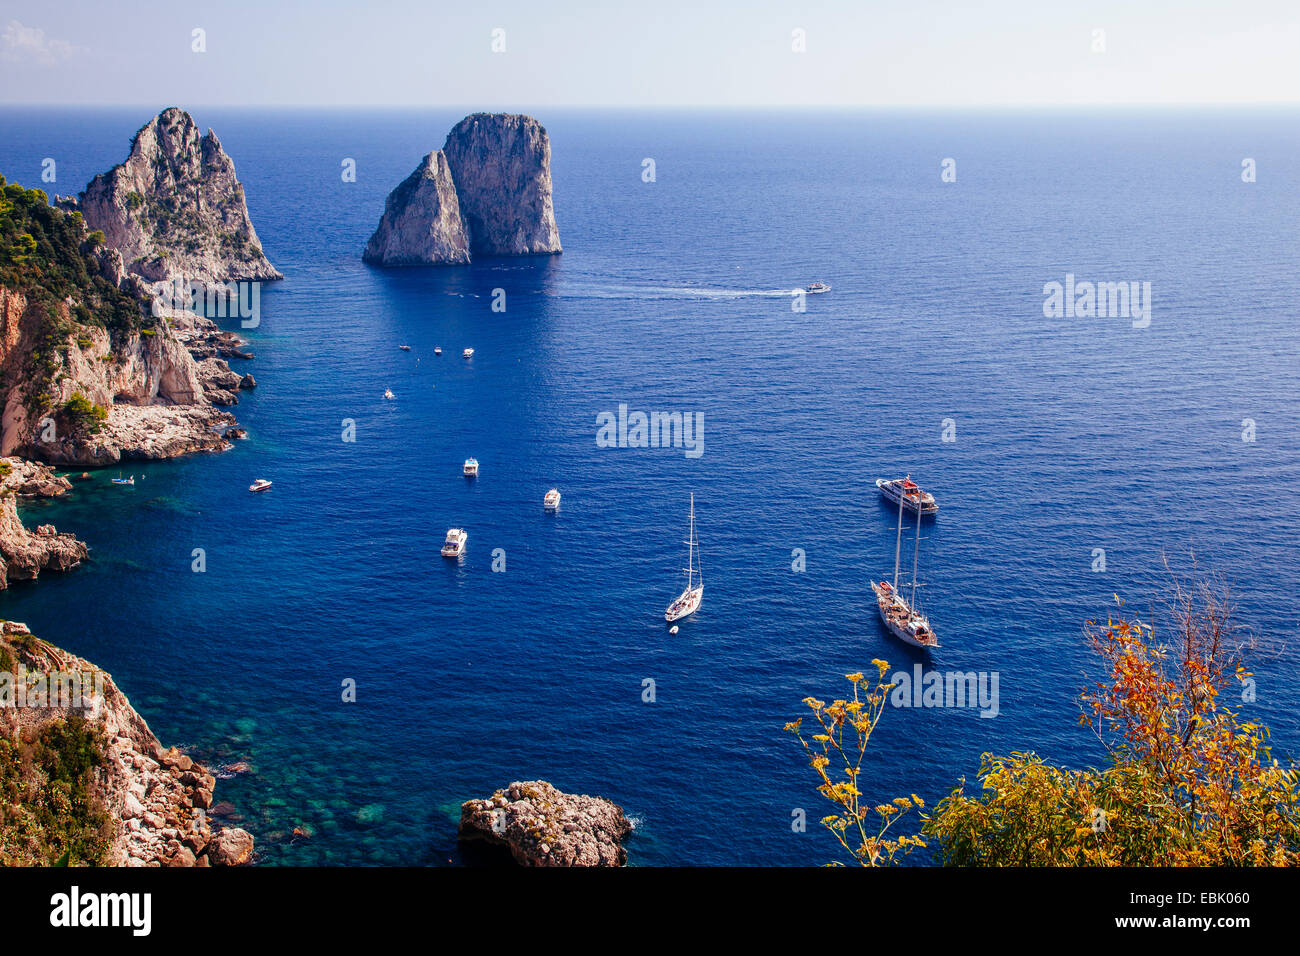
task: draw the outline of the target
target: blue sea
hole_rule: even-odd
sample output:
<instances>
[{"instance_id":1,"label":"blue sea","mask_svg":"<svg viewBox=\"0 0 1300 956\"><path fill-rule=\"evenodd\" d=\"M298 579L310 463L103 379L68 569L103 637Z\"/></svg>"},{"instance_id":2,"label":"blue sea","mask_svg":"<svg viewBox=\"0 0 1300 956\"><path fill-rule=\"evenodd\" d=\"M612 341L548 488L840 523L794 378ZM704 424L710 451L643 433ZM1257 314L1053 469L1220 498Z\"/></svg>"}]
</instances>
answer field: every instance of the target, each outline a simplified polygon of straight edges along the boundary
<instances>
[{"instance_id":1,"label":"blue sea","mask_svg":"<svg viewBox=\"0 0 1300 956\"><path fill-rule=\"evenodd\" d=\"M530 777L617 800L635 820L631 863L813 865L836 857L811 769L783 724L806 713L802 698L843 694L845 675L883 657L895 668L998 673L998 716L968 708L888 709L871 744L864 785L872 802L915 792L931 804L978 769L981 753L1032 749L1057 765L1099 764L1099 743L1076 725L1078 691L1099 675L1082 630L1116 603L1150 618L1165 577L1162 563L1220 573L1234 584L1242 622L1261 638L1256 699L1242 711L1269 724L1279 758L1300 750L1297 594L1300 590L1300 118L1294 111L846 112L535 112L550 132L562 257L480 260L468 268L380 271L359 260L388 194L466 111L202 111L234 160L266 255L288 278L263 290L261 326L247 332L258 386L234 410L251 437L227 453L133 466L134 488L112 487L103 471L64 501L25 505L27 523L52 522L91 544L90 564L0 593L0 614L108 669L159 736L218 768L242 760L251 768L218 784L268 865L462 864L455 831L460 801ZM6 109L0 112L0 171L11 180L69 194L126 156L130 135L164 105L107 111ZM923 601L943 645L927 655L893 641L878 624L869 581L893 573L896 515L880 502L873 480L906 472L936 494L943 512L922 530ZM1150 327L1119 317L1045 318L1043 286L1076 279L1152 283ZM597 417L620 407L702 417L704 451L597 447ZM694 494L706 592L702 610L669 635L662 610L680 590L690 494ZM450 526L470 534L463 562L437 553ZM816 279L834 287L795 312L789 290ZM553 485L564 494L559 514L544 514L541 496ZM39 182L44 158L56 159L57 183ZM476 482L460 475L467 456L482 462ZM275 481L268 495L245 490L259 476ZM1257 182L1242 182L1242 159L1255 159Z\"/></svg>"}]
</instances>

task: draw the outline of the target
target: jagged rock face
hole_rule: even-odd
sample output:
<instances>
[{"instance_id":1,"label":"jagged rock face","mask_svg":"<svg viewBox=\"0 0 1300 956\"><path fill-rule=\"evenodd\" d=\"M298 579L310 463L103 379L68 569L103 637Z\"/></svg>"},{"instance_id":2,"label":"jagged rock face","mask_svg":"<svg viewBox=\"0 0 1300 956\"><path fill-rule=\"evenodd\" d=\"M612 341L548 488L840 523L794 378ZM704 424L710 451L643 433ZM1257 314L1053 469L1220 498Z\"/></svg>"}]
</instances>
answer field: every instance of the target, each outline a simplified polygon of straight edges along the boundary
<instances>
[{"instance_id":1,"label":"jagged rock face","mask_svg":"<svg viewBox=\"0 0 1300 956\"><path fill-rule=\"evenodd\" d=\"M476 255L509 255L552 254L562 252L554 215L550 166L551 153L548 133L536 119L520 114L476 114L465 117L448 135L444 149L455 183L462 213L468 226L471 252Z\"/></svg>"},{"instance_id":2,"label":"jagged rock face","mask_svg":"<svg viewBox=\"0 0 1300 956\"><path fill-rule=\"evenodd\" d=\"M71 534L58 532L52 525L40 525L33 532L22 523L17 510L17 497L49 498L65 495L72 485L65 479L55 476L48 466L18 458L0 458L0 590L7 588L10 580L29 580L37 578L42 570L66 571L76 567L89 556L88 546Z\"/></svg>"},{"instance_id":3,"label":"jagged rock face","mask_svg":"<svg viewBox=\"0 0 1300 956\"><path fill-rule=\"evenodd\" d=\"M170 107L139 130L127 161L93 179L80 198L80 207L89 230L103 230L108 246L120 253L125 271L152 281L180 278L205 283L218 283L233 280L269 280L283 278L264 255L247 210L242 186L235 177L234 165L211 130L201 137L189 113Z\"/></svg>"},{"instance_id":4,"label":"jagged rock face","mask_svg":"<svg viewBox=\"0 0 1300 956\"><path fill-rule=\"evenodd\" d=\"M364 261L382 266L406 266L464 264L470 261L468 234L461 214L456 190L444 152L436 151L427 155L413 173L388 195L381 222L369 241L363 256Z\"/></svg>"},{"instance_id":5,"label":"jagged rock face","mask_svg":"<svg viewBox=\"0 0 1300 956\"><path fill-rule=\"evenodd\" d=\"M481 840L508 848L516 862L526 866L623 866L628 855L621 843L633 830L621 807L605 798L563 793L546 781L514 782L488 799L466 801L462 806L458 835L464 840Z\"/></svg>"}]
</instances>

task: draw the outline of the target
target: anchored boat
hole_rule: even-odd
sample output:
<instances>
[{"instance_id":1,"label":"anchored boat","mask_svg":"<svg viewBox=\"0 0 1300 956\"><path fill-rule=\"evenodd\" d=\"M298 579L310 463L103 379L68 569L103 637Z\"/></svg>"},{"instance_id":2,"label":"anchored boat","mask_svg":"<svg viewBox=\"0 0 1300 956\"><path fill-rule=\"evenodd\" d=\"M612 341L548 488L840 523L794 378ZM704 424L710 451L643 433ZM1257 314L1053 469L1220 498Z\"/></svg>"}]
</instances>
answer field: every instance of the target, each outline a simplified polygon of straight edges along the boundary
<instances>
[{"instance_id":1,"label":"anchored boat","mask_svg":"<svg viewBox=\"0 0 1300 956\"><path fill-rule=\"evenodd\" d=\"M544 506L545 510L552 511L558 510L561 499L561 494L557 489L552 488L544 495Z\"/></svg>"},{"instance_id":2,"label":"anchored boat","mask_svg":"<svg viewBox=\"0 0 1300 956\"><path fill-rule=\"evenodd\" d=\"M442 557L459 558L464 552L467 542L467 532L458 528L453 528L448 530L441 552Z\"/></svg>"},{"instance_id":3,"label":"anchored boat","mask_svg":"<svg viewBox=\"0 0 1300 956\"><path fill-rule=\"evenodd\" d=\"M881 478L876 480L876 486L887 500L901 504L914 513L924 515L937 515L939 507L933 495L923 490L910 479L910 475L900 479L890 480Z\"/></svg>"},{"instance_id":4,"label":"anchored boat","mask_svg":"<svg viewBox=\"0 0 1300 956\"><path fill-rule=\"evenodd\" d=\"M463 465L463 473L465 477L477 477L479 470L479 464L476 458L467 458Z\"/></svg>"},{"instance_id":5,"label":"anchored boat","mask_svg":"<svg viewBox=\"0 0 1300 956\"><path fill-rule=\"evenodd\" d=\"M688 567L684 570L688 577L686 588L664 613L666 621L671 623L691 615L699 609L702 599L702 572L698 567L698 551L696 539L693 500L693 493L691 499L689 524L690 530L688 542Z\"/></svg>"}]
</instances>

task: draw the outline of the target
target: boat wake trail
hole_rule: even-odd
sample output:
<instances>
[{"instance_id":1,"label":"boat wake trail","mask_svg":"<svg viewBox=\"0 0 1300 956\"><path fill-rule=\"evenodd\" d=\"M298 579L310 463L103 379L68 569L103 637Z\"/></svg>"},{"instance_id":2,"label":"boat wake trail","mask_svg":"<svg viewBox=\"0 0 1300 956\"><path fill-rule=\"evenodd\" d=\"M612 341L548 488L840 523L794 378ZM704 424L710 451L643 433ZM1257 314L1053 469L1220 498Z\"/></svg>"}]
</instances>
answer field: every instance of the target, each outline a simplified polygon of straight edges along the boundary
<instances>
[{"instance_id":1,"label":"boat wake trail","mask_svg":"<svg viewBox=\"0 0 1300 956\"><path fill-rule=\"evenodd\" d=\"M545 294L561 298L610 299L633 300L716 299L734 299L756 297L790 297L794 292L794 287L779 289L726 289L691 286L654 286L575 284L567 288L550 291Z\"/></svg>"}]
</instances>

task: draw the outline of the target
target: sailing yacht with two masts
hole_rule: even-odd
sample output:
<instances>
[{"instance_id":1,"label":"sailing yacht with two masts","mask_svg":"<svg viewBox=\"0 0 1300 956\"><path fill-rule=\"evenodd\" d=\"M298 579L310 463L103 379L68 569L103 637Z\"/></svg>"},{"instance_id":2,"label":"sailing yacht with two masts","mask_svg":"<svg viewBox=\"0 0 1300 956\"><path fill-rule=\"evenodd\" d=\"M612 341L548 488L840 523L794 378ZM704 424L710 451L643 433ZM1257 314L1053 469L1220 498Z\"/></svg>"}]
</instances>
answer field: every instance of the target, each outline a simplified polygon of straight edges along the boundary
<instances>
[{"instance_id":1,"label":"sailing yacht with two masts","mask_svg":"<svg viewBox=\"0 0 1300 956\"><path fill-rule=\"evenodd\" d=\"M873 582L872 587L876 596L881 620L894 636L911 645L922 648L933 648L939 646L937 638L929 624L927 617L919 611L916 601L916 590L918 586L919 552L921 513L916 518L917 534L914 549L914 563L910 598L905 598L899 590L898 581L900 570L904 499L900 494L897 532L895 569L892 583L887 581Z\"/></svg>"},{"instance_id":2,"label":"sailing yacht with two masts","mask_svg":"<svg viewBox=\"0 0 1300 956\"><path fill-rule=\"evenodd\" d=\"M688 548L688 567L684 570L688 577L686 587L679 597L665 611L665 620L670 623L686 617L696 612L700 607L703 592L702 573L698 566L698 551L696 537L693 497L691 493Z\"/></svg>"}]
</instances>

